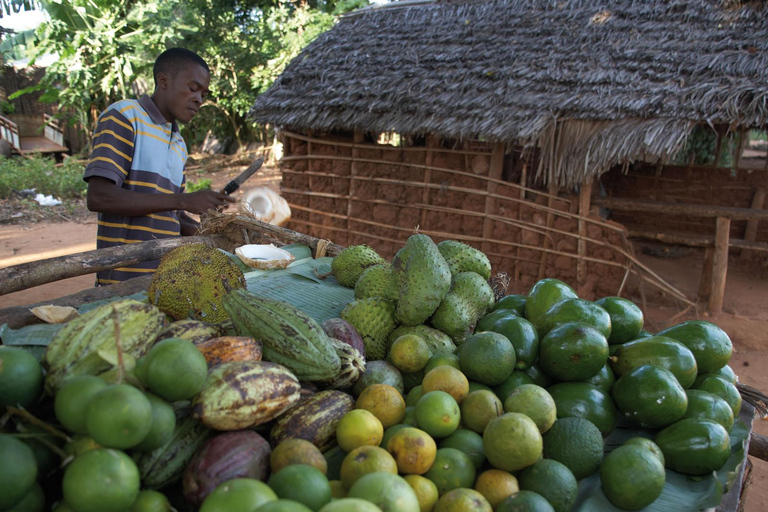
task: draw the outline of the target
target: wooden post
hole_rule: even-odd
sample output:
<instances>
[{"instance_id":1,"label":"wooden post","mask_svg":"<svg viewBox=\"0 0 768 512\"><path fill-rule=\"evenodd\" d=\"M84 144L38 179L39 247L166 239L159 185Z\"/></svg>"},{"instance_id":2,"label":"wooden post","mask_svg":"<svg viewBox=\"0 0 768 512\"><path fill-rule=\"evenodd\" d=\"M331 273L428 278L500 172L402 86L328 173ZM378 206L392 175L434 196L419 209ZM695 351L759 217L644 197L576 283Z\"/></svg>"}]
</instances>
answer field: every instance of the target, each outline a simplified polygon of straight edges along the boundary
<instances>
[{"instance_id":1,"label":"wooden post","mask_svg":"<svg viewBox=\"0 0 768 512\"><path fill-rule=\"evenodd\" d=\"M429 201L430 189L427 185L431 184L431 170L429 167L433 166L434 154L434 148L438 147L440 143L440 139L432 135L428 135L426 141L427 148L425 162L426 169L424 169L424 181L425 185L422 196L422 204L429 205ZM420 226L424 229L426 226L427 214L428 210L426 208L422 208L420 218Z\"/></svg>"},{"instance_id":2,"label":"wooden post","mask_svg":"<svg viewBox=\"0 0 768 512\"><path fill-rule=\"evenodd\" d=\"M553 196L557 196L558 192L558 186L553 176L550 176L550 180L548 190L550 196L548 199L548 207L552 209L555 200ZM546 265L548 254L546 251L542 251L539 270L538 279L540 280L544 278L546 273ZM548 211L546 224L547 228L551 228L554 223L554 214ZM545 237L543 244L543 248L546 249L550 246L550 237Z\"/></svg>"},{"instance_id":3,"label":"wooden post","mask_svg":"<svg viewBox=\"0 0 768 512\"><path fill-rule=\"evenodd\" d=\"M488 241L491 237L493 230L493 220L488 216L495 214L496 201L492 196L496 194L498 186L496 182L488 180L487 189L488 194L485 201L485 217L483 223L483 233L482 252L489 252L491 248ZM489 171L489 178L492 180L500 180L502 175L504 160L505 144L502 142L494 144L491 156Z\"/></svg>"},{"instance_id":4,"label":"wooden post","mask_svg":"<svg viewBox=\"0 0 768 512\"><path fill-rule=\"evenodd\" d=\"M747 225L744 237L744 241L755 242L759 220L757 219L751 219L747 221ZM756 210L763 209L766 196L766 188L757 188L753 197L751 209Z\"/></svg>"},{"instance_id":5,"label":"wooden post","mask_svg":"<svg viewBox=\"0 0 768 512\"><path fill-rule=\"evenodd\" d=\"M713 313L718 313L722 311L727 271L729 239L730 219L719 217L717 223L715 241L715 246L711 293L709 299L709 311Z\"/></svg>"},{"instance_id":6,"label":"wooden post","mask_svg":"<svg viewBox=\"0 0 768 512\"><path fill-rule=\"evenodd\" d=\"M583 259L586 254L586 246L587 224L584 218L589 216L592 185L591 181L584 180L581 185L579 195L579 209L578 232L580 237L578 241L578 254L579 258L577 261L577 282L579 286L585 283L587 271L587 265L585 260Z\"/></svg>"},{"instance_id":7,"label":"wooden post","mask_svg":"<svg viewBox=\"0 0 768 512\"><path fill-rule=\"evenodd\" d=\"M521 172L520 181L521 190L520 188L520 199L525 201L526 193L525 189L527 186L527 180L528 162L524 161ZM518 264L520 253L520 248L519 246L515 248L516 253L514 267L514 282L518 281L520 277L520 272ZM517 220L522 221L522 203L517 203ZM522 244L522 236L523 230L519 228L520 237L520 241Z\"/></svg>"},{"instance_id":8,"label":"wooden post","mask_svg":"<svg viewBox=\"0 0 768 512\"><path fill-rule=\"evenodd\" d=\"M705 248L704 260L698 293L699 301L702 302L708 302L711 292L714 256L714 246L709 246Z\"/></svg>"},{"instance_id":9,"label":"wooden post","mask_svg":"<svg viewBox=\"0 0 768 512\"><path fill-rule=\"evenodd\" d=\"M356 182L355 177L357 176L358 166L359 150L355 145L363 142L364 138L364 133L360 130L355 129L353 137L353 142L354 144L352 150L352 161L350 165L350 176L347 202L348 200L347 211L347 228L348 232L351 232L351 219L353 218L352 211L353 207L352 202L355 195ZM352 245L353 241L350 237L347 245Z\"/></svg>"}]
</instances>

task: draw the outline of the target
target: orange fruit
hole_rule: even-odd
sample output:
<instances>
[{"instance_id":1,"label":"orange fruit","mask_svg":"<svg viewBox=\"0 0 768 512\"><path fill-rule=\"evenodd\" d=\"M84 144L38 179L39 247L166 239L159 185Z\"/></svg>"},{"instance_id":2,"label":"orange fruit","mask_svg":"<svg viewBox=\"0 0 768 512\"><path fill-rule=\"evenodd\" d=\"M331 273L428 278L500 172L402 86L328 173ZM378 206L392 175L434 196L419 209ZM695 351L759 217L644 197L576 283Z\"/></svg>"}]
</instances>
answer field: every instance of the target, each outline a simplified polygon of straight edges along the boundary
<instances>
[{"instance_id":1,"label":"orange fruit","mask_svg":"<svg viewBox=\"0 0 768 512\"><path fill-rule=\"evenodd\" d=\"M543 451L542 437L536 424L528 417L519 413L507 413L490 421L483 434L484 451L488 460L494 467L507 471L515 471L531 465L541 458Z\"/></svg>"},{"instance_id":2,"label":"orange fruit","mask_svg":"<svg viewBox=\"0 0 768 512\"><path fill-rule=\"evenodd\" d=\"M489 503L482 494L472 489L464 488L457 488L443 495L437 502L433 510L435 512L493 512Z\"/></svg>"},{"instance_id":3,"label":"orange fruit","mask_svg":"<svg viewBox=\"0 0 768 512\"><path fill-rule=\"evenodd\" d=\"M555 422L557 418L556 404L554 400L547 390L534 384L523 384L512 391L507 397L504 402L504 412L516 412L524 414L534 421L542 434L549 430Z\"/></svg>"},{"instance_id":4,"label":"orange fruit","mask_svg":"<svg viewBox=\"0 0 768 512\"><path fill-rule=\"evenodd\" d=\"M304 439L292 438L280 442L272 451L270 457L270 464L271 472L275 473L290 465L299 464L304 464L312 466L318 469L325 475L327 474L327 462L321 451L312 443Z\"/></svg>"},{"instance_id":5,"label":"orange fruit","mask_svg":"<svg viewBox=\"0 0 768 512\"><path fill-rule=\"evenodd\" d=\"M356 407L370 412L378 418L384 428L400 423L404 419L406 406L404 398L397 389L392 386L384 384L374 384L364 389L356 401Z\"/></svg>"},{"instance_id":6,"label":"orange fruit","mask_svg":"<svg viewBox=\"0 0 768 512\"><path fill-rule=\"evenodd\" d=\"M64 499L71 507L79 512L123 512L131 507L138 496L140 489L139 471L136 465L128 455L121 451L110 449L97 449L85 453L72 461L65 469L62 485Z\"/></svg>"},{"instance_id":7,"label":"orange fruit","mask_svg":"<svg viewBox=\"0 0 768 512\"><path fill-rule=\"evenodd\" d=\"M505 498L519 492L519 486L516 477L507 472L495 469L491 469L479 474L473 488L484 496L494 510Z\"/></svg>"},{"instance_id":8,"label":"orange fruit","mask_svg":"<svg viewBox=\"0 0 768 512\"><path fill-rule=\"evenodd\" d=\"M376 472L385 472L397 475L397 464L393 457L384 449L377 446L362 446L349 452L342 463L340 471L340 478L345 489L349 490L358 479L365 475Z\"/></svg>"},{"instance_id":9,"label":"orange fruit","mask_svg":"<svg viewBox=\"0 0 768 512\"><path fill-rule=\"evenodd\" d=\"M475 480L476 472L474 464L467 454L457 449L453 448L441 448L437 450L435 460L431 468L424 476L435 483L441 496L450 491L457 488L471 488Z\"/></svg>"},{"instance_id":10,"label":"orange fruit","mask_svg":"<svg viewBox=\"0 0 768 512\"><path fill-rule=\"evenodd\" d=\"M469 393L469 383L465 375L461 371L451 366L443 365L430 370L424 377L422 384L422 392L425 394L431 391L444 391L449 394L460 404Z\"/></svg>"},{"instance_id":11,"label":"orange fruit","mask_svg":"<svg viewBox=\"0 0 768 512\"><path fill-rule=\"evenodd\" d=\"M437 390L426 393L420 398L415 407L415 416L419 427L431 436L440 438L448 436L459 427L460 413L459 405L453 397L446 392Z\"/></svg>"},{"instance_id":12,"label":"orange fruit","mask_svg":"<svg viewBox=\"0 0 768 512\"><path fill-rule=\"evenodd\" d=\"M429 470L435 459L435 455L437 448L435 441L427 433L420 429L407 427L398 431L389 439L387 446L387 451L392 455L396 462L399 473L404 474L424 474Z\"/></svg>"},{"instance_id":13,"label":"orange fruit","mask_svg":"<svg viewBox=\"0 0 768 512\"><path fill-rule=\"evenodd\" d=\"M429 348L425 341L417 335L411 334L406 334L397 338L392 344L389 350L389 359L393 365L403 372L408 373L416 372L423 369L426 365L431 355Z\"/></svg>"},{"instance_id":14,"label":"orange fruit","mask_svg":"<svg viewBox=\"0 0 768 512\"><path fill-rule=\"evenodd\" d=\"M420 506L420 512L428 512L432 511L435 504L439 498L439 494L436 485L430 480L420 475L410 474L403 477L415 492Z\"/></svg>"},{"instance_id":15,"label":"orange fruit","mask_svg":"<svg viewBox=\"0 0 768 512\"><path fill-rule=\"evenodd\" d=\"M384 429L380 420L372 413L364 409L355 409L346 413L339 421L336 428L336 436L338 444L344 451L349 452L356 448L365 445L370 445L375 446L381 443Z\"/></svg>"},{"instance_id":16,"label":"orange fruit","mask_svg":"<svg viewBox=\"0 0 768 512\"><path fill-rule=\"evenodd\" d=\"M503 414L504 408L500 400L492 391L482 390L470 392L460 405L461 415L461 419L465 427L481 434L489 421Z\"/></svg>"}]
</instances>

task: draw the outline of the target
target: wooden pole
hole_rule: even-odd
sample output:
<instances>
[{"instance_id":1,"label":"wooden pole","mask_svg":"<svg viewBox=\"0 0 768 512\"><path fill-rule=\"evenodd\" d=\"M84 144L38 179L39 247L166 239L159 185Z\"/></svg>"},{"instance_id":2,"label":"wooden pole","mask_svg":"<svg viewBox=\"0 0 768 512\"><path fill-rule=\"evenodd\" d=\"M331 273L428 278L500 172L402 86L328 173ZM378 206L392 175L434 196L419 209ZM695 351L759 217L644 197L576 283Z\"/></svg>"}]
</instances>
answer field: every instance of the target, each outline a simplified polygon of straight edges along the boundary
<instances>
[{"instance_id":1,"label":"wooden pole","mask_svg":"<svg viewBox=\"0 0 768 512\"><path fill-rule=\"evenodd\" d=\"M523 201L525 201L527 181L528 162L524 160L520 178L520 191L519 197L520 201L517 205L517 219L519 222L522 218L522 209ZM519 267L518 262L520 258L520 250L519 246L516 250L514 269L514 277L513 281L517 282L520 278L521 273ZM522 241L522 235L523 231L522 228L519 232L520 241Z\"/></svg>"},{"instance_id":2,"label":"wooden pole","mask_svg":"<svg viewBox=\"0 0 768 512\"><path fill-rule=\"evenodd\" d=\"M709 311L713 313L718 313L722 311L727 272L729 239L730 219L719 217L717 221L715 241L715 248L712 279L711 293L709 299Z\"/></svg>"},{"instance_id":3,"label":"wooden pole","mask_svg":"<svg viewBox=\"0 0 768 512\"><path fill-rule=\"evenodd\" d=\"M766 189L761 187L755 190L751 207L752 210L763 210L766 196ZM759 219L751 219L747 221L747 226L745 231L744 240L750 242L754 242L756 239Z\"/></svg>"},{"instance_id":4,"label":"wooden pole","mask_svg":"<svg viewBox=\"0 0 768 512\"><path fill-rule=\"evenodd\" d=\"M729 207L703 204L683 204L654 201L617 198L594 198L592 203L599 206L617 210L675 214L696 216L710 218L716 218L721 217L733 220L768 220L768 210L755 210L748 208Z\"/></svg>"},{"instance_id":5,"label":"wooden pole","mask_svg":"<svg viewBox=\"0 0 768 512\"><path fill-rule=\"evenodd\" d=\"M698 293L699 302L708 302L712 289L713 264L714 262L714 246L709 246L705 248L704 259Z\"/></svg>"},{"instance_id":6,"label":"wooden pole","mask_svg":"<svg viewBox=\"0 0 768 512\"><path fill-rule=\"evenodd\" d=\"M494 144L491 156L489 170L489 176L491 180L487 182L487 190L488 194L485 201L485 216L483 222L483 241L481 246L484 253L490 251L490 245L487 241L492 237L494 221L489 216L495 212L496 208L496 201L494 198L497 192L497 188L496 182L501 179L503 169L505 149L505 144L501 142Z\"/></svg>"},{"instance_id":7,"label":"wooden pole","mask_svg":"<svg viewBox=\"0 0 768 512\"><path fill-rule=\"evenodd\" d=\"M578 252L579 258L577 262L577 282L579 286L585 283L587 271L587 265L585 260L583 259L586 254L586 242L585 238L587 233L587 223L582 219L589 216L592 185L591 181L584 180L581 185L579 195L579 211L578 230L580 237L578 241Z\"/></svg>"}]
</instances>

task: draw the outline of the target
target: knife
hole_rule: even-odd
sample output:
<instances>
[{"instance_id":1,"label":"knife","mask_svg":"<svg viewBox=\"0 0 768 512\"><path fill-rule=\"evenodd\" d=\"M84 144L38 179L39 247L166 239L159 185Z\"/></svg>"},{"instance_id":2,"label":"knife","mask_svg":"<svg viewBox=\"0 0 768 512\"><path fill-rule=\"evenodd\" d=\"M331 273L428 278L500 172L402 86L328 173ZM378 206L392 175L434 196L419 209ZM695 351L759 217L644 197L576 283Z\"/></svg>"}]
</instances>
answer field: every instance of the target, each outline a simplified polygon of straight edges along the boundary
<instances>
[{"instance_id":1,"label":"knife","mask_svg":"<svg viewBox=\"0 0 768 512\"><path fill-rule=\"evenodd\" d=\"M259 170L263 164L265 158L261 157L256 160L244 171L238 176L227 184L221 192L222 193L228 195L236 191L242 184Z\"/></svg>"}]
</instances>

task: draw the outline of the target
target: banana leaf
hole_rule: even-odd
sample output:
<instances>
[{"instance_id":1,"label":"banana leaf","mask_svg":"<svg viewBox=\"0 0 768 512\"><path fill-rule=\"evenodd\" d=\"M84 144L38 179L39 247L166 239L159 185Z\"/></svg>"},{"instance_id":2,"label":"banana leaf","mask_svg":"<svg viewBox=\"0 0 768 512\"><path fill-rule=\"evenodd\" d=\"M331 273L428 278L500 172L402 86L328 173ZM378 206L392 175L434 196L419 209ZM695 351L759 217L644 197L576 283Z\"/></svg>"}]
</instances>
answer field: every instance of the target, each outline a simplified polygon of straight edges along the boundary
<instances>
[{"instance_id":1,"label":"banana leaf","mask_svg":"<svg viewBox=\"0 0 768 512\"><path fill-rule=\"evenodd\" d=\"M705 509L717 507L721 502L725 493L732 487L739 484L738 478L740 470L746 459L745 446L750 434L750 428L742 419L738 419L730 431L731 455L725 465L713 474L701 477L690 477L666 469L666 483L661 495L649 506L643 508L638 512L698 512ZM610 503L601 488L599 471L580 481L578 497L571 512L623 512ZM653 438L652 434L645 430L626 428L616 428L605 441L606 453L620 446L627 440L633 437Z\"/></svg>"},{"instance_id":2,"label":"banana leaf","mask_svg":"<svg viewBox=\"0 0 768 512\"><path fill-rule=\"evenodd\" d=\"M0 325L0 337L3 345L12 346L22 349L30 353L40 361L47 347L57 332L62 328L64 324L48 324L43 323L25 326L19 329L12 329L6 324Z\"/></svg>"}]
</instances>

